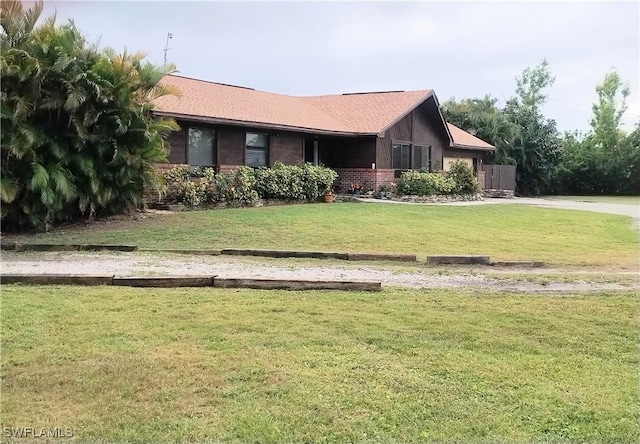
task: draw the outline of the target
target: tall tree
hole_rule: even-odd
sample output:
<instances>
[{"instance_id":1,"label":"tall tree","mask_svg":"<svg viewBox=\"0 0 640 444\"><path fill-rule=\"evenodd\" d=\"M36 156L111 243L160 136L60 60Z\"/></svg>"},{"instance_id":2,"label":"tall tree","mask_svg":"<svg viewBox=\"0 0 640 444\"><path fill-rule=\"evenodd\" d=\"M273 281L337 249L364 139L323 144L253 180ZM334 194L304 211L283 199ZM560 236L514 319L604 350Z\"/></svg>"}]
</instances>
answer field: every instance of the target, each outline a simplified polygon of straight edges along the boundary
<instances>
[{"instance_id":1,"label":"tall tree","mask_svg":"<svg viewBox=\"0 0 640 444\"><path fill-rule=\"evenodd\" d=\"M621 120L627 108L626 100L630 92L628 86L624 85L617 71L613 70L605 75L601 83L596 86L597 100L592 107L593 115L591 121L592 130L587 140L591 159L595 167L594 176L598 178L595 191L601 193L617 193L621 187L628 167L627 158L630 153L626 152L624 143L626 135L621 126Z\"/></svg>"},{"instance_id":2,"label":"tall tree","mask_svg":"<svg viewBox=\"0 0 640 444\"><path fill-rule=\"evenodd\" d=\"M539 65L532 69L527 67L520 76L516 78L516 95L507 101L504 112L509 121L518 127L518 133L514 141L512 152L512 157L517 161L516 179L517 193L527 195L535 195L543 193L547 189L550 176L562 153L562 147L555 121L551 119L546 119L540 110L546 99L544 91L554 83L547 61L543 60Z\"/></svg>"},{"instance_id":3,"label":"tall tree","mask_svg":"<svg viewBox=\"0 0 640 444\"><path fill-rule=\"evenodd\" d=\"M613 70L606 74L603 80L596 88L596 92L598 96L598 101L592 105L593 116L591 122L593 139L596 149L611 155L615 154L619 147L621 142L625 135L621 128L621 120L627 108L626 100L630 93L629 87L623 83L617 71Z\"/></svg>"}]
</instances>

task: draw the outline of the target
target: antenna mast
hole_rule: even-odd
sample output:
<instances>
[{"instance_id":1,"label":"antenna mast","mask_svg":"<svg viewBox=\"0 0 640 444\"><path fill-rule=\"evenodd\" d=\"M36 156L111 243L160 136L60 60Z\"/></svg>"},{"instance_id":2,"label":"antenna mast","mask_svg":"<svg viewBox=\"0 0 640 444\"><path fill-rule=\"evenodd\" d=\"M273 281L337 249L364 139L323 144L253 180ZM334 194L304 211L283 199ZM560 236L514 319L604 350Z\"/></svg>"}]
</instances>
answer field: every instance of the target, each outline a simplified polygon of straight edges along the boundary
<instances>
[{"instance_id":1,"label":"antenna mast","mask_svg":"<svg viewBox=\"0 0 640 444\"><path fill-rule=\"evenodd\" d=\"M166 66L167 62L167 53L170 48L168 47L169 39L172 39L173 37L172 33L169 32L167 33L166 44L164 48L164 63Z\"/></svg>"}]
</instances>

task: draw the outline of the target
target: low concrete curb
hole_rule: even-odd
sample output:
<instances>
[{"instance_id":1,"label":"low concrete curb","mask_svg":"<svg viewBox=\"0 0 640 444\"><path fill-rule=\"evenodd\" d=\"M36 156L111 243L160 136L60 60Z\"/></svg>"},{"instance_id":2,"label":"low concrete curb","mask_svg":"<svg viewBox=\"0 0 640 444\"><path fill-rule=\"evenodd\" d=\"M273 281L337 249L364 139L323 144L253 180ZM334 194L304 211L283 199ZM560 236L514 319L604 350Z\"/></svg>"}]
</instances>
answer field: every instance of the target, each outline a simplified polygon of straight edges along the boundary
<instances>
[{"instance_id":1,"label":"low concrete curb","mask_svg":"<svg viewBox=\"0 0 640 444\"><path fill-rule=\"evenodd\" d=\"M52 274L38 275L14 274L2 274L0 277L0 284L13 284L17 283L37 285L82 285L86 286L103 285L113 285L114 275L56 275Z\"/></svg>"},{"instance_id":2,"label":"low concrete curb","mask_svg":"<svg viewBox=\"0 0 640 444\"><path fill-rule=\"evenodd\" d=\"M213 286L221 288L241 288L264 289L304 290L337 290L360 291L381 291L381 282L364 282L342 281L313 281L291 280L253 279L232 279L216 278Z\"/></svg>"},{"instance_id":3,"label":"low concrete curb","mask_svg":"<svg viewBox=\"0 0 640 444\"><path fill-rule=\"evenodd\" d=\"M7 243L0 246L1 250L21 252L28 251L99 251L101 250L131 252L137 249L137 245L119 245L97 244L33 244Z\"/></svg>"},{"instance_id":4,"label":"low concrete curb","mask_svg":"<svg viewBox=\"0 0 640 444\"><path fill-rule=\"evenodd\" d=\"M0 250L21 252L30 251L112 251L131 252L136 251L148 253L166 253L190 255L207 255L211 256L220 255L267 257L276 258L299 258L322 259L333 259L355 261L383 261L406 262L418 262L417 255L405 254L348 253L280 250L246 249L237 249L229 248L220 250L214 249L150 249L146 248L138 249L136 245L82 244L39 244L1 243ZM436 265L488 265L500 267L543 267L546 263L539 261L499 261L491 262L489 256L481 255L428 255L426 263Z\"/></svg>"},{"instance_id":5,"label":"low concrete curb","mask_svg":"<svg viewBox=\"0 0 640 444\"><path fill-rule=\"evenodd\" d=\"M186 249L150 249L140 248L135 251L149 253L169 253L173 254L194 255L209 255L214 256L222 254L221 250L208 250Z\"/></svg>"},{"instance_id":6,"label":"low concrete curb","mask_svg":"<svg viewBox=\"0 0 640 444\"><path fill-rule=\"evenodd\" d=\"M214 286L215 276L172 276L150 277L147 276L143 277L114 277L112 285L117 286L144 287L172 288L181 287L210 287Z\"/></svg>"},{"instance_id":7,"label":"low concrete curb","mask_svg":"<svg viewBox=\"0 0 640 444\"><path fill-rule=\"evenodd\" d=\"M401 254L380 254L358 253L348 253L348 261L388 261L411 262L417 262L417 255Z\"/></svg>"},{"instance_id":8,"label":"low concrete curb","mask_svg":"<svg viewBox=\"0 0 640 444\"><path fill-rule=\"evenodd\" d=\"M36 285L82 285L89 286L100 285L151 288L204 287L234 288L271 289L298 290L332 290L355 291L381 291L381 282L322 281L291 280L253 279L226 279L213 276L155 276L133 277L116 277L112 275L57 275L51 274L37 275L15 274L1 274L0 279L0 284L14 284L18 283Z\"/></svg>"},{"instance_id":9,"label":"low concrete curb","mask_svg":"<svg viewBox=\"0 0 640 444\"><path fill-rule=\"evenodd\" d=\"M348 260L348 253L323 252L303 251L270 250L248 249L223 249L220 254L225 255L254 256L278 258L302 258L325 259L331 259Z\"/></svg>"},{"instance_id":10,"label":"low concrete curb","mask_svg":"<svg viewBox=\"0 0 640 444\"><path fill-rule=\"evenodd\" d=\"M545 266L545 263L541 261L495 261L489 263L489 265L499 267L513 267L534 268L540 268Z\"/></svg>"},{"instance_id":11,"label":"low concrete curb","mask_svg":"<svg viewBox=\"0 0 640 444\"><path fill-rule=\"evenodd\" d=\"M435 256L427 256L427 263L431 264L446 265L456 264L471 265L489 265L490 261L489 256L482 256L474 255L468 256L456 255L452 256L446 255L439 255Z\"/></svg>"}]
</instances>

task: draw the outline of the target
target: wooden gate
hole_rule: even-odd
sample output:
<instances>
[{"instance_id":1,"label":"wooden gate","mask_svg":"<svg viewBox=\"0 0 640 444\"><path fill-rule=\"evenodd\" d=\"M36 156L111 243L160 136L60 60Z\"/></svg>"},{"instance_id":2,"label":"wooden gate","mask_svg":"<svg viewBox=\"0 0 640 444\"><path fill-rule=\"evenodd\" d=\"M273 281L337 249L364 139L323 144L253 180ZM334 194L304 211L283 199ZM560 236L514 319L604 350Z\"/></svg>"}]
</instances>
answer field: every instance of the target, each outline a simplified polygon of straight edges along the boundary
<instances>
[{"instance_id":1,"label":"wooden gate","mask_svg":"<svg viewBox=\"0 0 640 444\"><path fill-rule=\"evenodd\" d=\"M487 189L508 190L515 191L516 179L516 166L510 165L484 165L484 188Z\"/></svg>"}]
</instances>

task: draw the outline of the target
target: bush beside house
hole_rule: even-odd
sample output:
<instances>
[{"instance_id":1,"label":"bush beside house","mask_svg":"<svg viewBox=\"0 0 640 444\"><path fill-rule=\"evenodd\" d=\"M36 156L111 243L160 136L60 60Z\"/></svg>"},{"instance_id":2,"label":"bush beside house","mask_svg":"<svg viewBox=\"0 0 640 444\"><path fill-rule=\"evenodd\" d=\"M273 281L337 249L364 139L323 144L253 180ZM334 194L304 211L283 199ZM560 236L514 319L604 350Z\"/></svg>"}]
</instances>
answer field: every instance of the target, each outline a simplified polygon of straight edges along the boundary
<instances>
[{"instance_id":1,"label":"bush beside house","mask_svg":"<svg viewBox=\"0 0 640 444\"><path fill-rule=\"evenodd\" d=\"M330 190L338 174L329 168L307 164L300 166L286 165L276 162L272 168L262 168L239 167L229 174L216 174L212 168L191 168L187 166L176 167L164 173L164 177L167 185L165 199L169 203L181 203L192 207L204 205L221 204L234 207L252 205L259 199L271 199L291 201L314 201Z\"/></svg>"},{"instance_id":2,"label":"bush beside house","mask_svg":"<svg viewBox=\"0 0 640 444\"><path fill-rule=\"evenodd\" d=\"M473 170L467 163L456 161L451 164L449 171L444 174L415 171L409 171L402 173L396 188L396 193L401 196L458 196L465 197L467 201L469 196L477 196L481 189Z\"/></svg>"},{"instance_id":3,"label":"bush beside house","mask_svg":"<svg viewBox=\"0 0 640 444\"><path fill-rule=\"evenodd\" d=\"M255 205L258 200L274 200L282 202L311 202L316 201L331 189L337 177L337 173L329 168L307 164L299 166L287 165L277 162L270 168L262 168L239 167L229 174L216 174L213 168L181 166L172 168L164 173L166 183L165 204L183 204L190 207L205 207L209 206L238 207ZM379 197L390 198L392 194L397 194L401 200L412 200L430 202L479 199L480 188L472 169L465 162L454 162L448 172L444 174L409 171L403 173L397 185L381 184Z\"/></svg>"}]
</instances>

